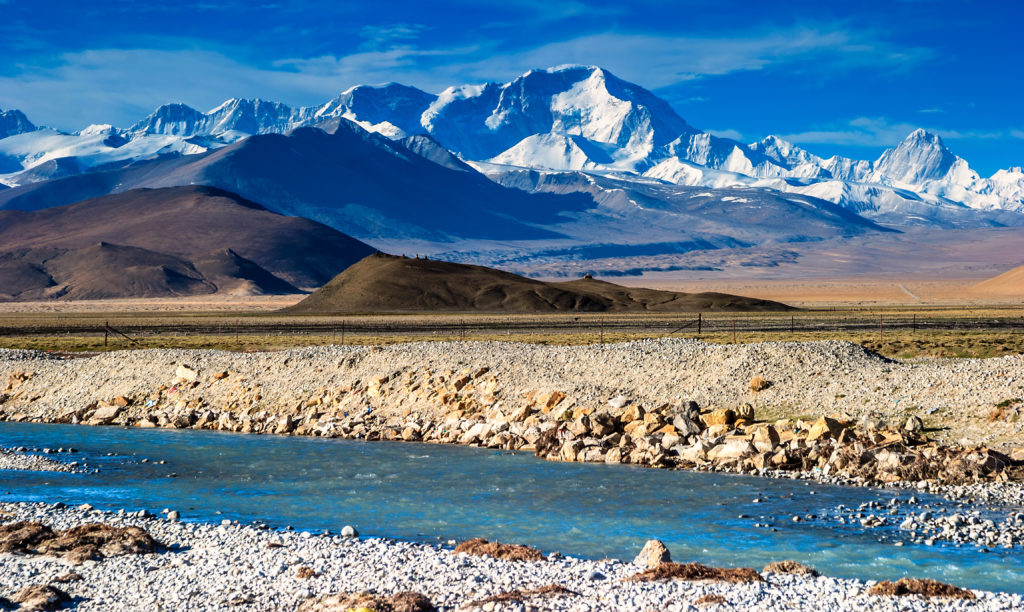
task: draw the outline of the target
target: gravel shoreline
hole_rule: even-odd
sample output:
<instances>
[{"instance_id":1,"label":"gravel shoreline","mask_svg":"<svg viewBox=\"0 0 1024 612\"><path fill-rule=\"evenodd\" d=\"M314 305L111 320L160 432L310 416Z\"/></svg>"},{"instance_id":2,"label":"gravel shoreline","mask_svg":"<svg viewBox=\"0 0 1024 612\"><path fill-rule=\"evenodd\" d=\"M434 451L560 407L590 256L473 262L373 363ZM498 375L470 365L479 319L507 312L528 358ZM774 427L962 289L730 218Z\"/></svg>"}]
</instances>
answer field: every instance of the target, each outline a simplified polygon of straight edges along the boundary
<instances>
[{"instance_id":1,"label":"gravel shoreline","mask_svg":"<svg viewBox=\"0 0 1024 612\"><path fill-rule=\"evenodd\" d=\"M28 454L26 448L0 448L0 470L49 471L71 473L81 473L85 471L76 461L66 463L37 455ZM70 449L37 449L37 452L42 452L48 454L52 452L71 452Z\"/></svg>"},{"instance_id":2,"label":"gravel shoreline","mask_svg":"<svg viewBox=\"0 0 1024 612\"><path fill-rule=\"evenodd\" d=\"M754 610L1003 610L1024 608L1022 595L974 591L977 600L957 600L937 598L872 596L865 593L873 582L783 574L761 573L766 582L732 584L710 581L622 582L645 567L615 560L588 561L552 554L545 561L519 562L457 554L444 547L379 539L345 538L333 535L273 531L253 525L184 523L158 518L33 503L0 503L5 522L16 520L40 521L58 530L90 522L142 527L168 549L162 553L113 557L72 566L60 558L1 553L4 571L0 573L0 595L8 596L30 584L54 584L74 598L72 605L79 610L225 610L295 610L306 598L342 592L370 591L387 595L409 590L424 594L441 610L692 610L696 601L718 594L727 608ZM579 595L561 595L551 600L540 597L521 603L470 605L482 599L517 589L539 588L558 583ZM81 580L57 583L71 571L81 575Z\"/></svg>"}]
</instances>

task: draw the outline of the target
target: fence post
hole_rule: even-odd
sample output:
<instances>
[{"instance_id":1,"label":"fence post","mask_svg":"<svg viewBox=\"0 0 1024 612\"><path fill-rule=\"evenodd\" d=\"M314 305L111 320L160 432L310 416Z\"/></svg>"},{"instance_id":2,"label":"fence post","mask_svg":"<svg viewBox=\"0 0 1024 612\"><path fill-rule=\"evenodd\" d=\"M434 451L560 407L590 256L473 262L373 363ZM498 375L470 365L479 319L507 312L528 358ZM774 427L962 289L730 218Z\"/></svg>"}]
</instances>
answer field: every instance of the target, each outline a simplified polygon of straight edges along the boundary
<instances>
[{"instance_id":1,"label":"fence post","mask_svg":"<svg viewBox=\"0 0 1024 612\"><path fill-rule=\"evenodd\" d=\"M736 321L734 318L732 321L733 342L735 345L736 341Z\"/></svg>"},{"instance_id":2,"label":"fence post","mask_svg":"<svg viewBox=\"0 0 1024 612\"><path fill-rule=\"evenodd\" d=\"M697 324L698 330L698 336L700 336L702 332L702 313L698 313L698 320Z\"/></svg>"},{"instance_id":3,"label":"fence post","mask_svg":"<svg viewBox=\"0 0 1024 612\"><path fill-rule=\"evenodd\" d=\"M881 344L883 341L883 325L882 316L880 313L879 318L879 343Z\"/></svg>"},{"instance_id":4,"label":"fence post","mask_svg":"<svg viewBox=\"0 0 1024 612\"><path fill-rule=\"evenodd\" d=\"M599 343L603 345L604 339L603 341L604 335L604 319L602 316L600 319L600 339Z\"/></svg>"},{"instance_id":5,"label":"fence post","mask_svg":"<svg viewBox=\"0 0 1024 612\"><path fill-rule=\"evenodd\" d=\"M105 321L104 332L104 347L107 347L108 343L109 327L109 322Z\"/></svg>"},{"instance_id":6,"label":"fence post","mask_svg":"<svg viewBox=\"0 0 1024 612\"><path fill-rule=\"evenodd\" d=\"M791 315L791 334L792 336L795 332L795 316Z\"/></svg>"}]
</instances>

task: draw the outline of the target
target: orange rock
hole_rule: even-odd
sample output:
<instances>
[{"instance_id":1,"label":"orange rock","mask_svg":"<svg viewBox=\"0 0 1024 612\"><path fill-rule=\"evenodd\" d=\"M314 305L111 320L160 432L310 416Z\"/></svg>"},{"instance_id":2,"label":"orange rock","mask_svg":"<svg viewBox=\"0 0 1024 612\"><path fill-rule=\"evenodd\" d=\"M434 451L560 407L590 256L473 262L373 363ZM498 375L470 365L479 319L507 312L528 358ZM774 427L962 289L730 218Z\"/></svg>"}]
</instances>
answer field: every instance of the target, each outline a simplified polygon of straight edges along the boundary
<instances>
[{"instance_id":1,"label":"orange rock","mask_svg":"<svg viewBox=\"0 0 1024 612\"><path fill-rule=\"evenodd\" d=\"M553 408L563 401L566 397L566 393L559 391L553 391L547 399L546 406L549 410Z\"/></svg>"},{"instance_id":2,"label":"orange rock","mask_svg":"<svg viewBox=\"0 0 1024 612\"><path fill-rule=\"evenodd\" d=\"M654 432L655 434L672 435L678 435L676 428L672 425L666 425L658 429Z\"/></svg>"},{"instance_id":3,"label":"orange rock","mask_svg":"<svg viewBox=\"0 0 1024 612\"><path fill-rule=\"evenodd\" d=\"M705 427L709 427L717 425L732 425L736 419L736 413L730 409L721 409L700 415L700 420L704 423Z\"/></svg>"},{"instance_id":4,"label":"orange rock","mask_svg":"<svg viewBox=\"0 0 1024 612\"><path fill-rule=\"evenodd\" d=\"M645 412L639 404L632 404L625 410L619 418L621 422L628 423L641 420L644 418Z\"/></svg>"},{"instance_id":5,"label":"orange rock","mask_svg":"<svg viewBox=\"0 0 1024 612\"><path fill-rule=\"evenodd\" d=\"M839 421L828 417L820 417L810 429L807 438L808 442L826 438L838 439L845 428Z\"/></svg>"}]
</instances>

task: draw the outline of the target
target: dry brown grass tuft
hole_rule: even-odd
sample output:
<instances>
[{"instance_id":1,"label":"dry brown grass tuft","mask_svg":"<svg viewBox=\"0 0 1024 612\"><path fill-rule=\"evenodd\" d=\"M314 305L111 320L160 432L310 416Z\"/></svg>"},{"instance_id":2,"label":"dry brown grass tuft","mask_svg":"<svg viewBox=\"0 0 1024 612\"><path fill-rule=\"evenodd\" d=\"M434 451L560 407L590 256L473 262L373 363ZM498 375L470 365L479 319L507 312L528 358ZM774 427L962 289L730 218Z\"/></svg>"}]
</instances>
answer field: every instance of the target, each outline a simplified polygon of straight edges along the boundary
<instances>
[{"instance_id":1,"label":"dry brown grass tuft","mask_svg":"<svg viewBox=\"0 0 1024 612\"><path fill-rule=\"evenodd\" d=\"M314 578L318 575L313 569L307 566L300 566L296 572L296 578L305 580L306 579Z\"/></svg>"},{"instance_id":2,"label":"dry brown grass tuft","mask_svg":"<svg viewBox=\"0 0 1024 612\"><path fill-rule=\"evenodd\" d=\"M719 594L707 594L697 599L693 602L693 606L706 606L723 604L727 601L725 597Z\"/></svg>"},{"instance_id":3,"label":"dry brown grass tuft","mask_svg":"<svg viewBox=\"0 0 1024 612\"><path fill-rule=\"evenodd\" d=\"M465 553L478 556L489 556L495 558L514 561L541 561L545 558L539 549L522 545L502 544L498 542L490 542L482 538L473 538L459 544L455 549L455 553Z\"/></svg>"},{"instance_id":4,"label":"dry brown grass tuft","mask_svg":"<svg viewBox=\"0 0 1024 612\"><path fill-rule=\"evenodd\" d=\"M644 582L673 579L684 580L709 580L733 583L764 582L764 580L756 570L749 568L718 568L706 566L699 563L679 563L667 562L656 567L637 574L626 579L626 581L633 581Z\"/></svg>"},{"instance_id":5,"label":"dry brown grass tuft","mask_svg":"<svg viewBox=\"0 0 1024 612\"><path fill-rule=\"evenodd\" d=\"M955 586L928 579L916 579L902 578L895 582L887 581L881 582L872 587L866 592L870 595L883 596L897 596L920 595L927 597L935 597L961 599L973 599L977 598L972 592Z\"/></svg>"},{"instance_id":6,"label":"dry brown grass tuft","mask_svg":"<svg viewBox=\"0 0 1024 612\"><path fill-rule=\"evenodd\" d=\"M792 560L783 560L769 563L762 571L766 573L786 574L816 577L820 575L815 569Z\"/></svg>"},{"instance_id":7,"label":"dry brown grass tuft","mask_svg":"<svg viewBox=\"0 0 1024 612\"><path fill-rule=\"evenodd\" d=\"M496 595L468 604L468 607L478 607L488 603L503 603L522 604L526 600L536 597L541 597L548 598L552 597L575 596L580 594L559 584L551 584L543 587L532 589L516 589L512 591Z\"/></svg>"},{"instance_id":8,"label":"dry brown grass tuft","mask_svg":"<svg viewBox=\"0 0 1024 612\"><path fill-rule=\"evenodd\" d=\"M306 599L298 608L296 612L335 612L362 609L367 609L379 612L433 612L436 608L425 595L413 592L404 592L389 596L380 595L367 592L360 593L342 593Z\"/></svg>"},{"instance_id":9,"label":"dry brown grass tuft","mask_svg":"<svg viewBox=\"0 0 1024 612\"><path fill-rule=\"evenodd\" d=\"M756 376L751 379L749 386L750 390L754 392L759 392L768 388L771 386L771 382L764 378L760 376Z\"/></svg>"}]
</instances>

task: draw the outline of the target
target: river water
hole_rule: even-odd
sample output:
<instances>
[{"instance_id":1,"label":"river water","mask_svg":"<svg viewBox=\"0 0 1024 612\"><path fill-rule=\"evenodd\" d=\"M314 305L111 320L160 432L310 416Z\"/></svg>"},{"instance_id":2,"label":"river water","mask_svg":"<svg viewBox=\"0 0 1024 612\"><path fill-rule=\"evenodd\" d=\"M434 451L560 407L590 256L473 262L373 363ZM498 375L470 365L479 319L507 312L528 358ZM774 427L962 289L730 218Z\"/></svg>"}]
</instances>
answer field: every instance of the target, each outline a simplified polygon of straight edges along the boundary
<instances>
[{"instance_id":1,"label":"river water","mask_svg":"<svg viewBox=\"0 0 1024 612\"><path fill-rule=\"evenodd\" d=\"M795 559L829 575L860 579L932 578L971 588L1024 592L1024 552L943 545L894 545L902 536L895 527L869 529L819 518L793 522L792 517L835 515L835 507L911 495L905 492L830 486L811 482L606 465L544 462L524 453L515 455L468 447L168 430L0 423L0 446L74 447L76 454L50 456L85 462L100 473L78 474L0 470L0 494L3 500L89 503L100 509L178 509L185 521L262 520L274 527L336 532L349 523L363 535L432 542L481 537L526 544L579 557L632 559L650 537L665 541L676 561L698 561L712 565L760 567L773 560ZM941 502L938 498L915 494L923 502Z\"/></svg>"}]
</instances>

